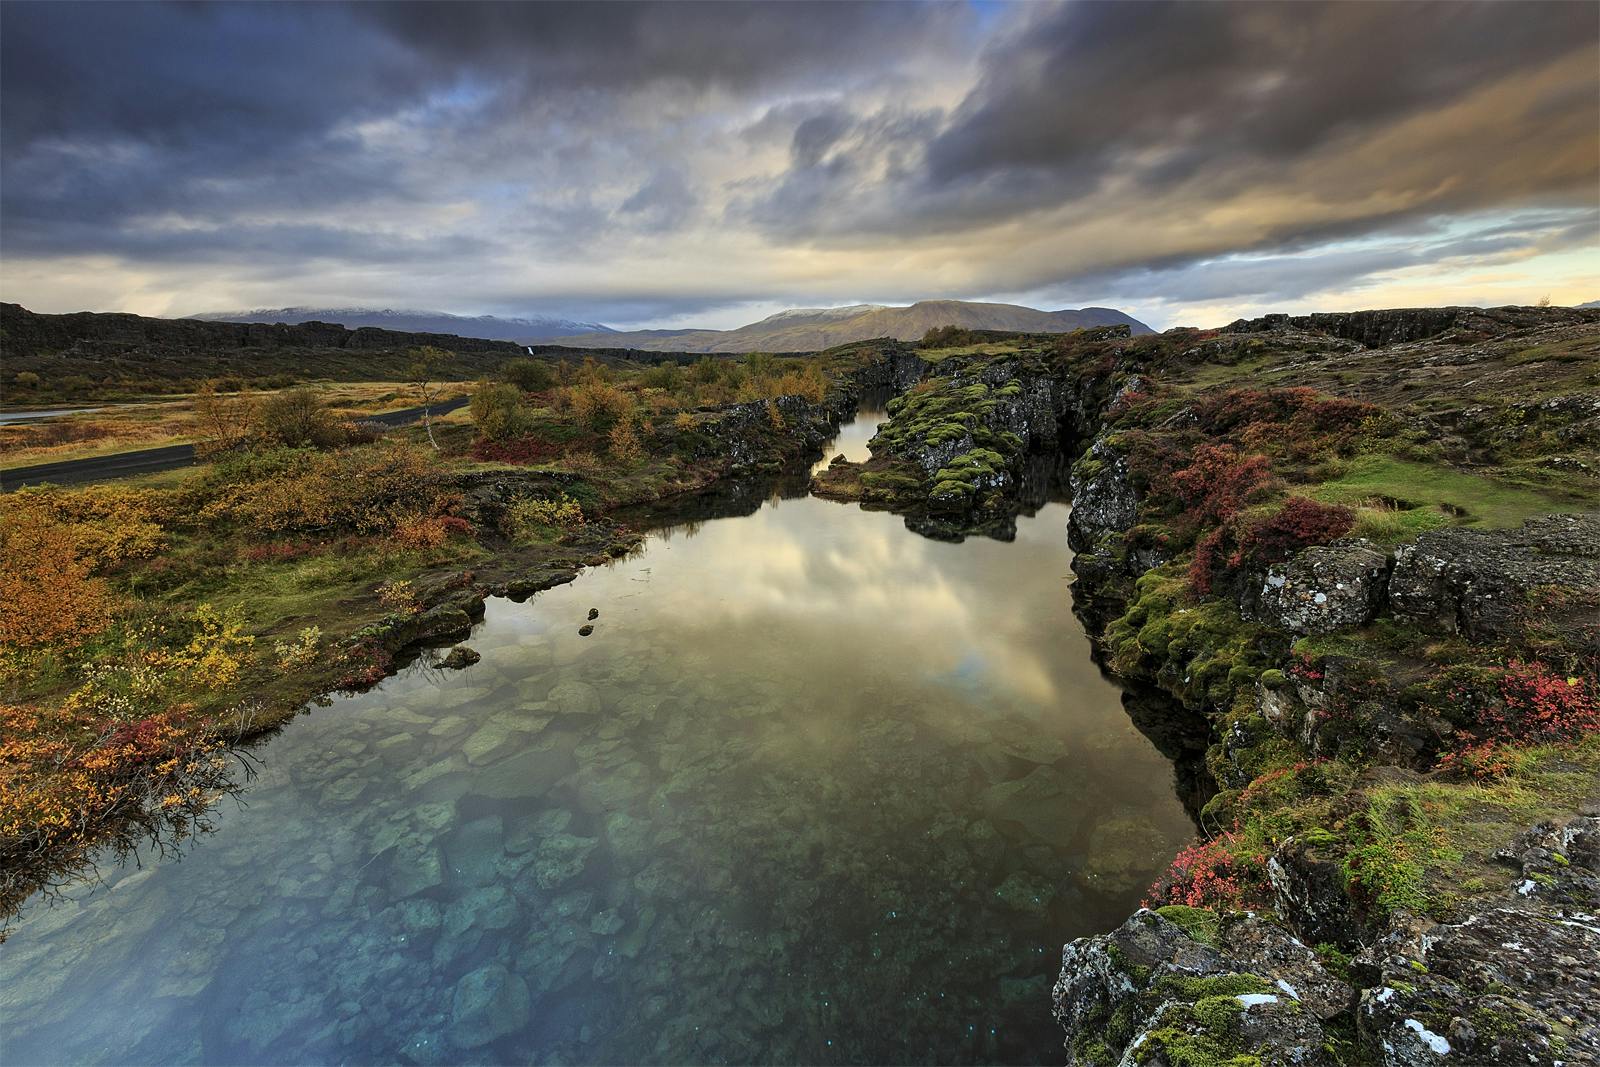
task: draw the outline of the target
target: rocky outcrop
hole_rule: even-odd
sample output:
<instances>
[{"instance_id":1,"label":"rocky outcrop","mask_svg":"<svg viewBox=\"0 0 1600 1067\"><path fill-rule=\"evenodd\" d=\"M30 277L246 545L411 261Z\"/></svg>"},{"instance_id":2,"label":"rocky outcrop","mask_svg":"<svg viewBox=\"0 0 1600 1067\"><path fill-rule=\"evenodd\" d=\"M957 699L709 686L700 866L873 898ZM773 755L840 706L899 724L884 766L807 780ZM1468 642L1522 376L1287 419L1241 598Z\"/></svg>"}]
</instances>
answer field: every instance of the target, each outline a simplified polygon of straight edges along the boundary
<instances>
[{"instance_id":1,"label":"rocky outcrop","mask_svg":"<svg viewBox=\"0 0 1600 1067\"><path fill-rule=\"evenodd\" d=\"M1373 933L1353 921L1337 872L1308 845L1287 842L1272 862L1278 915L1222 914L1182 907L1142 910L1111 934L1080 939L1066 946L1054 997L1055 1013L1067 1033L1067 1063L1160 1064L1227 1061L1231 1055L1257 1056L1262 1063L1329 1063L1325 1050L1332 1035L1353 1033L1360 1061L1391 1066L1600 1064L1600 921L1600 804L1592 803L1578 816L1534 826L1497 857L1511 869L1502 895L1476 898L1446 923L1398 911ZM1352 960L1348 981L1329 971L1307 942L1349 945L1367 943Z\"/></svg>"},{"instance_id":2,"label":"rocky outcrop","mask_svg":"<svg viewBox=\"0 0 1600 1067\"><path fill-rule=\"evenodd\" d=\"M1242 592L1240 610L1248 617L1301 636L1328 633L1365 624L1375 617L1384 602L1390 566L1388 555L1366 539L1356 539L1304 549L1288 561L1270 566L1258 581L1245 582Z\"/></svg>"},{"instance_id":3,"label":"rocky outcrop","mask_svg":"<svg viewBox=\"0 0 1600 1067\"><path fill-rule=\"evenodd\" d=\"M1600 805L1590 805L1587 812L1564 821L1537 825L1498 857L1516 871L1504 896L1485 901L1451 922L1439 923L1413 916L1399 916L1386 934L1358 956L1354 966L1364 985L1356 1018L1361 1042L1373 1060L1397 1067L1423 1067L1462 1063L1497 1065L1558 1063L1592 1065L1600 1063L1600 924L1594 916L1600 902Z\"/></svg>"},{"instance_id":4,"label":"rocky outcrop","mask_svg":"<svg viewBox=\"0 0 1600 1067\"><path fill-rule=\"evenodd\" d=\"M1246 1054L1262 1065L1331 1065L1323 1021L1348 1009L1355 993L1324 968L1313 953L1276 925L1255 916L1241 915L1221 920L1209 912L1171 906L1157 911L1141 910L1110 934L1076 940L1064 948L1061 975L1053 991L1054 1013L1069 1036L1066 1047L1068 1064L1166 1065L1180 1063L1225 1063Z\"/></svg>"},{"instance_id":5,"label":"rocky outcrop","mask_svg":"<svg viewBox=\"0 0 1600 1067\"><path fill-rule=\"evenodd\" d=\"M1592 648L1600 641L1600 513L1578 515L1552 515L1530 520L1516 530L1443 529L1424 533L1414 544L1398 549L1388 589L1388 604L1395 615L1434 632L1458 633L1472 640L1489 640L1523 634L1531 624L1585 634L1580 643Z\"/></svg>"}]
</instances>

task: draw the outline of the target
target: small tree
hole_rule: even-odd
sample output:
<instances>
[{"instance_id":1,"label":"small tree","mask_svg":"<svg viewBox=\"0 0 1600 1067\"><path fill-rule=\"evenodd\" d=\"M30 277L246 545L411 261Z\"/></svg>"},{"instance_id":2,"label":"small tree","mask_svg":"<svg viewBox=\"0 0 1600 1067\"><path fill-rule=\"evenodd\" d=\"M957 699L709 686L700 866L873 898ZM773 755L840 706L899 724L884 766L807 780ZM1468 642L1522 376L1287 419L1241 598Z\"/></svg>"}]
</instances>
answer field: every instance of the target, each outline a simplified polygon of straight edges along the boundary
<instances>
[{"instance_id":1,"label":"small tree","mask_svg":"<svg viewBox=\"0 0 1600 1067\"><path fill-rule=\"evenodd\" d=\"M451 358L450 354L434 346L424 346L411 350L411 362L407 371L407 380L417 391L422 400L423 419L430 444L437 451L439 447L433 433L431 421L431 407L438 393L438 379Z\"/></svg>"},{"instance_id":2,"label":"small tree","mask_svg":"<svg viewBox=\"0 0 1600 1067\"><path fill-rule=\"evenodd\" d=\"M544 392L556 384L556 375L549 361L530 358L520 358L508 362L504 368L504 375L507 380L525 392L534 393Z\"/></svg>"},{"instance_id":3,"label":"small tree","mask_svg":"<svg viewBox=\"0 0 1600 1067\"><path fill-rule=\"evenodd\" d=\"M254 398L240 391L230 396L218 390L218 382L207 380L196 393L194 403L195 416L202 439L200 450L202 454L231 451L243 445L251 435L256 414Z\"/></svg>"},{"instance_id":4,"label":"small tree","mask_svg":"<svg viewBox=\"0 0 1600 1067\"><path fill-rule=\"evenodd\" d=\"M470 411L480 434L491 440L505 440L520 436L527 431L527 415L523 408L520 390L511 384L482 381L474 389L470 402Z\"/></svg>"}]
</instances>

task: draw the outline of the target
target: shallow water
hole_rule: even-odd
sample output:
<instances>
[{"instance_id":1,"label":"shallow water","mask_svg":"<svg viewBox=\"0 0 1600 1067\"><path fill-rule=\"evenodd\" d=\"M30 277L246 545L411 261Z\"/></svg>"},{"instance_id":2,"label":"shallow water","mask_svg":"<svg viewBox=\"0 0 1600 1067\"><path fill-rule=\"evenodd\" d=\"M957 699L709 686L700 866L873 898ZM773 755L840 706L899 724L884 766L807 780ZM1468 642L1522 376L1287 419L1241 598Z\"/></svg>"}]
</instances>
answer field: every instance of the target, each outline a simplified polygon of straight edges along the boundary
<instances>
[{"instance_id":1,"label":"shallow water","mask_svg":"<svg viewBox=\"0 0 1600 1067\"><path fill-rule=\"evenodd\" d=\"M456 674L415 670L299 719L259 750L263 772L179 862L152 860L28 912L0 953L0 1054L8 1065L38 1062L1058 1062L1061 1039L1049 1016L1049 991L1064 939L1117 925L1192 829L1174 794L1173 769L1135 729L1095 667L1070 607L1063 504L1019 521L1016 541L924 541L890 515L803 497L769 502L753 514L662 531L638 554L519 605L495 600L471 641L483 662ZM591 638L576 634L591 606L601 611Z\"/></svg>"}]
</instances>

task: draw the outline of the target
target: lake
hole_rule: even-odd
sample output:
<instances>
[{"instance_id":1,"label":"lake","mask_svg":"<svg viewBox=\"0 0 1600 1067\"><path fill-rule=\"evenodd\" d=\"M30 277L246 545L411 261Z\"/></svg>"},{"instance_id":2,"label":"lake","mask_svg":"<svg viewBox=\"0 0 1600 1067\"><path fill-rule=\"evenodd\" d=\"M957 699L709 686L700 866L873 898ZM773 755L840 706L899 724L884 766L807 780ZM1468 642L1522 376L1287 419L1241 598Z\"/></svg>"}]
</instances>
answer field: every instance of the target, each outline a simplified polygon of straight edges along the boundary
<instances>
[{"instance_id":1,"label":"lake","mask_svg":"<svg viewBox=\"0 0 1600 1067\"><path fill-rule=\"evenodd\" d=\"M483 661L455 674L414 667L370 692L315 709L257 748L261 771L180 859L149 856L49 905L35 900L0 951L0 1019L5 1063L738 1063L1059 1062L1061 1041L1048 998L1064 940L1117 926L1194 829L1176 796L1173 768L1131 724L1117 689L1099 674L1071 608L1065 503L1018 520L1015 541L932 542L908 531L899 517L807 497L769 500L752 514L659 529L639 552L521 604L495 599L469 642ZM867 410L826 454L861 449L881 415ZM594 635L577 634L594 607Z\"/></svg>"}]
</instances>

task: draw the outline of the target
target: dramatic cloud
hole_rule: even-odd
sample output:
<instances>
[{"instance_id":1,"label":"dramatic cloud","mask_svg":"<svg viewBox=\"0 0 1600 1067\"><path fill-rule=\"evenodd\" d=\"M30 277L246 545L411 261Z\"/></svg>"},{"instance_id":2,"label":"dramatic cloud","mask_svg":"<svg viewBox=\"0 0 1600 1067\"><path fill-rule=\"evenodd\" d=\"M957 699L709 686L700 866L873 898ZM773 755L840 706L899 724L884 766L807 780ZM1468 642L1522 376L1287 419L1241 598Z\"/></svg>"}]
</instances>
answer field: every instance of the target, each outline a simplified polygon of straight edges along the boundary
<instances>
[{"instance_id":1,"label":"dramatic cloud","mask_svg":"<svg viewBox=\"0 0 1600 1067\"><path fill-rule=\"evenodd\" d=\"M471 312L555 311L594 320L731 323L778 306L944 297L1012 297L1063 304L1114 302L1159 323L1265 309L1423 301L1589 299L1600 293L1600 9L1580 3L788 4L39 4L15 1L0 7L0 294L47 311L96 306L172 315L246 304L378 303Z\"/></svg>"}]
</instances>

